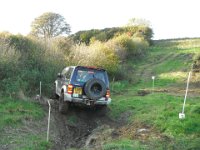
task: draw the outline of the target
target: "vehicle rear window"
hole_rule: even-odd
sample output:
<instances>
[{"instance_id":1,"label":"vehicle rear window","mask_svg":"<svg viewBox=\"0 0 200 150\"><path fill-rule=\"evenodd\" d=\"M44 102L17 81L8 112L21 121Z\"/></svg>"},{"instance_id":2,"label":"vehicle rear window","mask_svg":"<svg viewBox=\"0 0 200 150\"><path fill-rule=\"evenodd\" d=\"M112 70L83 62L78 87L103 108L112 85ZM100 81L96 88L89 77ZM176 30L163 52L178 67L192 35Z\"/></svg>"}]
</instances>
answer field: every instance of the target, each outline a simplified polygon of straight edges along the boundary
<instances>
[{"instance_id":1,"label":"vehicle rear window","mask_svg":"<svg viewBox=\"0 0 200 150\"><path fill-rule=\"evenodd\" d=\"M105 84L106 80L105 77L105 73L101 71L95 70L89 70L79 69L78 71L77 69L76 81L79 82L83 82L83 83L88 81L89 80L93 78L96 78L102 80Z\"/></svg>"}]
</instances>

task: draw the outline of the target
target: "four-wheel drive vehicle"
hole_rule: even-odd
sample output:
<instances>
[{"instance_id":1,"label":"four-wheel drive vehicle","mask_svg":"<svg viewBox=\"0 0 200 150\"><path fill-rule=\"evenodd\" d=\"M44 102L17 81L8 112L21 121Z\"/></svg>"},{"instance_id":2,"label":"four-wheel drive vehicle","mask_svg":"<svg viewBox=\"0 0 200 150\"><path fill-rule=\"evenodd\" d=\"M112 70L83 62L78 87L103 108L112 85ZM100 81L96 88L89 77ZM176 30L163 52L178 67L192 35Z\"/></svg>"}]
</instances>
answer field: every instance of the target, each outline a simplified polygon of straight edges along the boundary
<instances>
[{"instance_id":1,"label":"four-wheel drive vehicle","mask_svg":"<svg viewBox=\"0 0 200 150\"><path fill-rule=\"evenodd\" d=\"M109 86L109 82L107 72L103 69L98 68L94 67L74 66L71 66L63 69L63 71L57 75L57 79L55 82L55 95L60 98L59 99L59 111L62 113L66 113L68 109L69 105L69 103L77 103L87 105L92 107L96 106L100 108L106 108L107 105L111 102Z\"/></svg>"}]
</instances>

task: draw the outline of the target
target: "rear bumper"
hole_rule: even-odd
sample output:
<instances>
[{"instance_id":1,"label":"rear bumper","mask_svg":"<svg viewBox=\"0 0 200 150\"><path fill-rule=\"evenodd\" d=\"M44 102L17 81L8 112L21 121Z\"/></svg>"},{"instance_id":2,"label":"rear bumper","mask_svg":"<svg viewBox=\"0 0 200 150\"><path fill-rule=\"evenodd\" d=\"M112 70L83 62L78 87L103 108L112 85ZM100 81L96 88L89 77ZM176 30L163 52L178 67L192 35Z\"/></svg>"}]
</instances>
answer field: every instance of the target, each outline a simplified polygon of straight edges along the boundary
<instances>
[{"instance_id":1,"label":"rear bumper","mask_svg":"<svg viewBox=\"0 0 200 150\"><path fill-rule=\"evenodd\" d=\"M103 97L97 100L92 100L87 97L88 96L83 96L83 98L74 97L73 98L71 94L65 93L64 96L64 101L68 101L74 103L78 103L88 105L109 105L111 102L111 98L106 99L106 98Z\"/></svg>"}]
</instances>

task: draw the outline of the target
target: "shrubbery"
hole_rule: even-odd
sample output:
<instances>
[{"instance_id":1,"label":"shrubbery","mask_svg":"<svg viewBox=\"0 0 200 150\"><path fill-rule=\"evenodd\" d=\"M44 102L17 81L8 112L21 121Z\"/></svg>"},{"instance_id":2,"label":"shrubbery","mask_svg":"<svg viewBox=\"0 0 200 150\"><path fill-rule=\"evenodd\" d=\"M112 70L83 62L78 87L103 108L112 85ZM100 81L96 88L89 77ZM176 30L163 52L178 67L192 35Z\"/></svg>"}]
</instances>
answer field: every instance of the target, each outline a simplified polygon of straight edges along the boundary
<instances>
[{"instance_id":1,"label":"shrubbery","mask_svg":"<svg viewBox=\"0 0 200 150\"><path fill-rule=\"evenodd\" d=\"M117 55L115 54L115 50L111 47L110 47L103 43L98 41L96 41L89 46L87 46L83 44L79 46L77 44L71 51L71 58L72 64L76 65L80 65L93 66L102 67L106 69L111 74L116 72L118 68L119 63L119 59Z\"/></svg>"},{"instance_id":2,"label":"shrubbery","mask_svg":"<svg viewBox=\"0 0 200 150\"><path fill-rule=\"evenodd\" d=\"M129 59L139 59L137 58L143 56L147 53L147 49L149 45L148 42L143 39L144 38L130 36L127 34L122 34L111 39L106 42L101 42L97 40L93 39L93 40L90 45L80 44L82 45L76 45L72 48L71 49L70 58L72 65L76 65L96 66L105 68L109 73L112 78L114 77L117 80L132 80L130 76L130 74L132 74L133 67L126 64L126 60Z\"/></svg>"},{"instance_id":3,"label":"shrubbery","mask_svg":"<svg viewBox=\"0 0 200 150\"><path fill-rule=\"evenodd\" d=\"M120 58L127 56L131 57L140 56L146 54L146 51L149 45L148 42L143 39L139 37L130 37L130 36L126 34L122 34L122 35L116 37L112 39L112 42L118 47L120 47L120 49L115 49L118 51L119 55L123 55L119 57L122 57Z\"/></svg>"},{"instance_id":4,"label":"shrubbery","mask_svg":"<svg viewBox=\"0 0 200 150\"><path fill-rule=\"evenodd\" d=\"M193 69L195 69L192 71L196 72L200 72L200 53L196 55L194 59Z\"/></svg>"},{"instance_id":5,"label":"shrubbery","mask_svg":"<svg viewBox=\"0 0 200 150\"><path fill-rule=\"evenodd\" d=\"M65 57L61 51L61 50L54 41L44 42L19 35L6 34L0 34L0 75L1 83L0 81L1 92L7 95L18 96L18 92L22 91L27 95L35 93L39 93L39 81L43 81L47 88L43 88L45 93L49 92L52 85L53 80L55 79L55 75L59 70L67 64Z\"/></svg>"},{"instance_id":6,"label":"shrubbery","mask_svg":"<svg viewBox=\"0 0 200 150\"><path fill-rule=\"evenodd\" d=\"M50 93L57 73L66 66L71 65L78 65L95 66L105 68L111 76L118 80L123 79L128 79L127 73L131 74L132 67L125 65L126 59L135 59L145 54L149 44L146 36L140 36L143 34L137 34L136 26L132 32L133 28L128 27L131 29L123 28L118 28L104 29L103 31L97 30L91 30L91 32L79 32L79 35L72 38L62 37L57 37L50 39L37 39L33 37L27 37L20 35L14 35L7 33L0 33L0 86L1 90L0 94L4 94L12 96L18 96L21 91L27 95L39 93L39 82L42 81L43 89L43 94ZM84 42L76 44L73 40L80 36Z\"/></svg>"},{"instance_id":7,"label":"shrubbery","mask_svg":"<svg viewBox=\"0 0 200 150\"><path fill-rule=\"evenodd\" d=\"M152 29L146 26L141 25L137 25L137 26L116 27L112 28L107 28L99 30L97 29L93 30L95 29L84 31L80 31L76 33L71 35L70 38L73 39L74 42L80 44L80 43L84 43L87 45L89 45L92 40L93 39L98 40L104 42L108 41L117 36L124 34L124 33L127 34L132 37L132 36L136 37L140 37L141 38L149 43L151 43L151 38L153 37L153 33Z\"/></svg>"}]
</instances>

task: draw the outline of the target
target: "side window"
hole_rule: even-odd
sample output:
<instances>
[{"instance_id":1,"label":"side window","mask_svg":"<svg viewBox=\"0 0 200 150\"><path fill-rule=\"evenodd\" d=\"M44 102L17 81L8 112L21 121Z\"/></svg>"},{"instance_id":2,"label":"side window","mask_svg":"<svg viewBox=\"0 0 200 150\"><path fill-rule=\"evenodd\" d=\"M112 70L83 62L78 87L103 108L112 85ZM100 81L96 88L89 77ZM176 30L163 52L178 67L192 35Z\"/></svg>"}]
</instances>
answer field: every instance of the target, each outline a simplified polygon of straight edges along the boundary
<instances>
[{"instance_id":1,"label":"side window","mask_svg":"<svg viewBox=\"0 0 200 150\"><path fill-rule=\"evenodd\" d=\"M64 68L61 74L63 75L61 76L66 76L67 71L68 73L69 68L65 68L65 70Z\"/></svg>"},{"instance_id":2,"label":"side window","mask_svg":"<svg viewBox=\"0 0 200 150\"><path fill-rule=\"evenodd\" d=\"M71 74L73 70L73 68L69 68L67 72L65 73L66 79L68 79L69 80L71 76Z\"/></svg>"}]
</instances>

